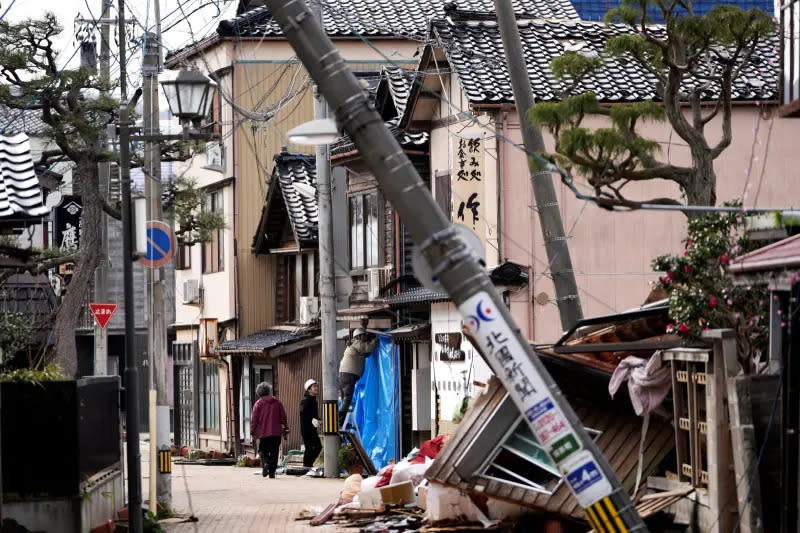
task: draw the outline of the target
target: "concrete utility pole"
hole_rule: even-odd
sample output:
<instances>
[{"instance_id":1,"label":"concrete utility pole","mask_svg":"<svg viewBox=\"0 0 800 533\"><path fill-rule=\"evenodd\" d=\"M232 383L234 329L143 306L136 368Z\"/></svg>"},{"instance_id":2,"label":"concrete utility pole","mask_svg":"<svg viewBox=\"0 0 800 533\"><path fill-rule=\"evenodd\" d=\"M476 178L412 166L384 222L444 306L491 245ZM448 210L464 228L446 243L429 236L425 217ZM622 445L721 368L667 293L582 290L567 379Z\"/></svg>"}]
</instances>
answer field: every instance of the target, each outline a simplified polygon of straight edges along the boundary
<instances>
[{"instance_id":1,"label":"concrete utility pole","mask_svg":"<svg viewBox=\"0 0 800 533\"><path fill-rule=\"evenodd\" d=\"M553 279L562 328L566 331L578 322L583 316L578 289L571 261L568 245L550 170L538 170L529 164L533 193L547 255L549 268ZM528 113L534 106L534 100L515 16L511 0L494 0L498 21L498 28L502 39L516 106L519 115L524 145L528 154L544 152L545 146L540 129L528 120Z\"/></svg>"},{"instance_id":2,"label":"concrete utility pole","mask_svg":"<svg viewBox=\"0 0 800 533\"><path fill-rule=\"evenodd\" d=\"M338 385L338 358L336 350L336 306L333 221L329 151L328 145L319 145L315 147L319 217L318 223L320 266L320 287L323 376L323 405L337 405ZM340 443L338 432L338 417L333 417L336 428L325 427L324 444L324 477L335 478L339 477L338 454ZM327 104L318 87L315 87L314 104L314 119L323 119L328 117ZM312 9L319 24L323 24L321 3L312 2Z\"/></svg>"},{"instance_id":3,"label":"concrete utility pole","mask_svg":"<svg viewBox=\"0 0 800 533\"><path fill-rule=\"evenodd\" d=\"M384 194L398 211L410 234L462 315L467 326L491 368L501 381L536 436L562 474L593 527L600 532L607 528L597 517L606 518L622 531L646 532L647 528L615 474L530 346L522 336L483 267L435 202L424 182L378 113L370 106L366 95L317 20L303 3L292 0L266 0L267 5L296 52L377 179Z\"/></svg>"},{"instance_id":4,"label":"concrete utility pole","mask_svg":"<svg viewBox=\"0 0 800 533\"><path fill-rule=\"evenodd\" d=\"M169 431L169 401L167 391L168 376L166 315L164 277L164 267L147 269L148 305L148 341L150 357L150 456L150 510L155 513L156 501L165 509L171 509L171 474L160 472L158 454L170 450ZM160 135L160 127L158 88L158 76L160 68L160 2L156 0L154 6L156 33L147 33L143 69L143 86L144 100L143 125L144 135ZM163 217L162 202L161 159L159 142L149 141L145 143L144 158L145 191L148 221L154 220L161 221Z\"/></svg>"},{"instance_id":5,"label":"concrete utility pole","mask_svg":"<svg viewBox=\"0 0 800 533\"><path fill-rule=\"evenodd\" d=\"M94 299L98 302L107 302L107 280L109 259L108 254L108 215L102 212L101 217L100 236L101 248L100 253L101 261L95 272L95 284ZM100 32L101 36L99 66L100 79L107 87L110 79L110 27L112 23L108 18L111 2L107 0L100 0L101 4L100 17ZM101 328L95 321L94 328L94 375L102 376L108 374L108 343L107 328ZM101 192L107 201L105 194L108 190L111 162L98 162ZM108 132L104 132L101 139L102 146L108 147L109 138ZM108 90L103 92L108 95Z\"/></svg>"},{"instance_id":6,"label":"concrete utility pole","mask_svg":"<svg viewBox=\"0 0 800 533\"><path fill-rule=\"evenodd\" d=\"M139 432L138 375L137 365L138 360L135 348L135 340L133 286L133 269L132 258L133 246L129 157L130 131L130 108L134 107L142 90L138 90L130 102L126 102L127 97L125 24L125 0L118 0L119 31L120 39L119 62L121 66L120 74L119 149L120 159L119 163L122 203L123 264L125 327L125 361L126 429L128 490L129 528L130 533L142 533L141 474Z\"/></svg>"}]
</instances>

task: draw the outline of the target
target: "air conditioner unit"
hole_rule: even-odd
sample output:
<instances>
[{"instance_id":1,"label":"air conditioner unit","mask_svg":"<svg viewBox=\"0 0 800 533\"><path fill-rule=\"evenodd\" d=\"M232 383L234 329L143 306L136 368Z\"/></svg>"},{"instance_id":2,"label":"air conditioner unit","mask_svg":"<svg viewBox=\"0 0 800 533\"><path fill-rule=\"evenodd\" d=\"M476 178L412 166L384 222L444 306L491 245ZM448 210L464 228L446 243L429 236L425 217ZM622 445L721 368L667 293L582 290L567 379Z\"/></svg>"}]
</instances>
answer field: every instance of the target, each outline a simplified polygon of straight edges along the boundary
<instances>
[{"instance_id":1,"label":"air conditioner unit","mask_svg":"<svg viewBox=\"0 0 800 533\"><path fill-rule=\"evenodd\" d=\"M300 324L308 325L309 324L316 319L319 311L319 299L316 297L309 297L305 296L300 298L299 320Z\"/></svg>"},{"instance_id":2,"label":"air conditioner unit","mask_svg":"<svg viewBox=\"0 0 800 533\"><path fill-rule=\"evenodd\" d=\"M183 286L183 304L186 305L199 304L201 299L200 290L199 280L195 279L192 279L184 281Z\"/></svg>"},{"instance_id":3,"label":"air conditioner unit","mask_svg":"<svg viewBox=\"0 0 800 533\"><path fill-rule=\"evenodd\" d=\"M381 298L380 289L386 285L391 280L391 267L386 267L382 268L371 268L367 269L368 291L368 300L371 301L379 300Z\"/></svg>"}]
</instances>

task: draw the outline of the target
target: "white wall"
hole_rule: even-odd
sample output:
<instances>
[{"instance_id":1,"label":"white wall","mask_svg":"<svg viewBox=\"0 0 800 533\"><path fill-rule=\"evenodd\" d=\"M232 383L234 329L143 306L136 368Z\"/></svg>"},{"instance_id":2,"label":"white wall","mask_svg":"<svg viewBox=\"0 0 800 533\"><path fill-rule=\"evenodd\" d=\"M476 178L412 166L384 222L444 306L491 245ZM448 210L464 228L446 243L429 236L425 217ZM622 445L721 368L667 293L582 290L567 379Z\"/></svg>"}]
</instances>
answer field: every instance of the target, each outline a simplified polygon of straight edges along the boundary
<instances>
[{"instance_id":1,"label":"white wall","mask_svg":"<svg viewBox=\"0 0 800 533\"><path fill-rule=\"evenodd\" d=\"M432 346L432 386L438 388L441 407L441 420L446 421L452 420L453 416L465 395L462 372L466 371L469 377L468 384L468 394L474 398L483 391L473 386L474 381L486 383L493 374L491 370L478 353L466 339L462 337L461 350L465 351L465 362L444 362L439 360L442 347L434 342ZM461 322L462 318L455 306L450 303L433 303L431 309L432 340L436 338L436 333L453 333L461 331ZM431 395L431 412L433 418L436 409L435 394Z\"/></svg>"}]
</instances>

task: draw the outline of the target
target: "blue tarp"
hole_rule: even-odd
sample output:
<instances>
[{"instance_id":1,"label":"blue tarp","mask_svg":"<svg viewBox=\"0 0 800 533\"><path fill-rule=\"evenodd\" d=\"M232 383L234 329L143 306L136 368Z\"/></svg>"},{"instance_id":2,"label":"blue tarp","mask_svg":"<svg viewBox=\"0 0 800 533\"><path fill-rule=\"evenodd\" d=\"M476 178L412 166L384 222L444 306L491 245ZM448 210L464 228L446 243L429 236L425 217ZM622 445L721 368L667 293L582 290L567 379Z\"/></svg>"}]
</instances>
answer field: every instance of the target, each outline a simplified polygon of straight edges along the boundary
<instances>
[{"instance_id":1,"label":"blue tarp","mask_svg":"<svg viewBox=\"0 0 800 533\"><path fill-rule=\"evenodd\" d=\"M388 336L379 336L379 345L366 361L364 373L356 385L353 400L353 411L361 440L364 448L370 456L375 467L379 469L397 459L399 454L398 436L399 398L399 358L397 348Z\"/></svg>"}]
</instances>

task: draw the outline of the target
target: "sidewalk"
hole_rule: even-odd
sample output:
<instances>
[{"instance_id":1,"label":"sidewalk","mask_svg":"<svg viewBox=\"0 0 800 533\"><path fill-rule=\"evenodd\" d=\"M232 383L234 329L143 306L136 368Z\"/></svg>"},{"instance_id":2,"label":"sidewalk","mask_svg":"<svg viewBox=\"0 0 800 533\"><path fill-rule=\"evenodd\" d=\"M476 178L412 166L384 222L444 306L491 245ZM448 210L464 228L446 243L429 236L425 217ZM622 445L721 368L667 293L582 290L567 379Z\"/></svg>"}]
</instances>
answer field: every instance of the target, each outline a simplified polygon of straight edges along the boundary
<instances>
[{"instance_id":1,"label":"sidewalk","mask_svg":"<svg viewBox=\"0 0 800 533\"><path fill-rule=\"evenodd\" d=\"M168 533L257 532L310 532L326 533L343 530L334 526L311 527L308 521L294 521L295 516L304 509L311 507L323 508L336 500L345 480L286 476L279 476L275 479L262 478L260 468L244 468L228 466L174 465L172 477L173 497L173 508L180 514L194 514L200 522L171 525L164 528Z\"/></svg>"}]
</instances>

